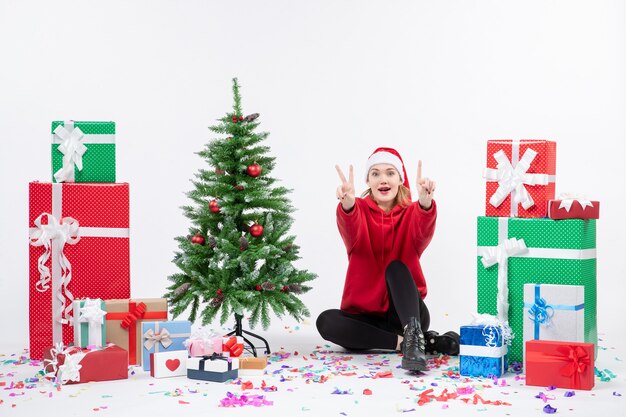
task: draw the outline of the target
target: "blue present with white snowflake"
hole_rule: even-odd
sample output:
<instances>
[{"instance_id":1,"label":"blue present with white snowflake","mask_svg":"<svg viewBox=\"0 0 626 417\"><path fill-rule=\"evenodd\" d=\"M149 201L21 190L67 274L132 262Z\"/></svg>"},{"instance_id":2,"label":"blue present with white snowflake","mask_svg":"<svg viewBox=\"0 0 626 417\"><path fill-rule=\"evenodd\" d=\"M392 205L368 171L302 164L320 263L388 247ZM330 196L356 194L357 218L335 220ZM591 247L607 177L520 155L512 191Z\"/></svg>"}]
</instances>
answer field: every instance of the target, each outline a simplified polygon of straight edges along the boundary
<instances>
[{"instance_id":1,"label":"blue present with white snowflake","mask_svg":"<svg viewBox=\"0 0 626 417\"><path fill-rule=\"evenodd\" d=\"M508 367L508 347L504 340L503 334L500 326L480 324L482 325L473 325L461 326L460 331L460 375L475 377L499 377L505 373Z\"/></svg>"}]
</instances>

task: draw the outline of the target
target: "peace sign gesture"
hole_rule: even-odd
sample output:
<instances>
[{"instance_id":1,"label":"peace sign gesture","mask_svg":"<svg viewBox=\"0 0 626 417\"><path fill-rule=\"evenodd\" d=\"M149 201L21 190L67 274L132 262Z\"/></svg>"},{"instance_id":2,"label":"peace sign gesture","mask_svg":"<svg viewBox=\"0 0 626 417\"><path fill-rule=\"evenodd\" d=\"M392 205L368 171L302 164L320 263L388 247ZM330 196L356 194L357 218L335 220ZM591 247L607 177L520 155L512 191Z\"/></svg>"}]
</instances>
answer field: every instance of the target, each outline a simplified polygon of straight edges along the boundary
<instances>
[{"instance_id":1,"label":"peace sign gesture","mask_svg":"<svg viewBox=\"0 0 626 417\"><path fill-rule=\"evenodd\" d=\"M422 177L422 162L420 159L418 162L417 175L417 179L416 184L418 192L419 203L422 208L426 210L430 209L432 203L433 195L435 190L436 182L426 177Z\"/></svg>"},{"instance_id":2,"label":"peace sign gesture","mask_svg":"<svg viewBox=\"0 0 626 417\"><path fill-rule=\"evenodd\" d=\"M336 194L337 198L341 201L343 209L347 211L351 210L355 203L355 191L354 180L353 167L351 164L349 167L349 179L347 179L338 164L335 167L339 176L341 181L341 185L337 189Z\"/></svg>"}]
</instances>

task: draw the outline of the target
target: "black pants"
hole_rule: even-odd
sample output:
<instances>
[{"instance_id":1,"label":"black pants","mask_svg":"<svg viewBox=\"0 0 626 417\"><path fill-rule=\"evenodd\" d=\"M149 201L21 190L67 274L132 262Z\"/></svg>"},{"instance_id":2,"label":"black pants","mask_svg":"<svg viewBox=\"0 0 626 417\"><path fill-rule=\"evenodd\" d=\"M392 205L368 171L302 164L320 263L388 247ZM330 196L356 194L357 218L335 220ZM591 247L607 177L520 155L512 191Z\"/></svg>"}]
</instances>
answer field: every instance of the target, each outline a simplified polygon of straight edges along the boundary
<instances>
[{"instance_id":1,"label":"black pants","mask_svg":"<svg viewBox=\"0 0 626 417\"><path fill-rule=\"evenodd\" d=\"M389 306L386 317L362 314L352 314L336 309L327 310L321 313L317 319L316 325L320 334L324 339L350 350L375 349L388 349L395 350L397 345L397 336L403 334L404 327L408 322L410 317L417 317L423 331L428 330L430 322L429 312L418 291L412 276L406 265L399 261L392 261L387 268L385 275L387 288L389 296Z\"/></svg>"}]
</instances>

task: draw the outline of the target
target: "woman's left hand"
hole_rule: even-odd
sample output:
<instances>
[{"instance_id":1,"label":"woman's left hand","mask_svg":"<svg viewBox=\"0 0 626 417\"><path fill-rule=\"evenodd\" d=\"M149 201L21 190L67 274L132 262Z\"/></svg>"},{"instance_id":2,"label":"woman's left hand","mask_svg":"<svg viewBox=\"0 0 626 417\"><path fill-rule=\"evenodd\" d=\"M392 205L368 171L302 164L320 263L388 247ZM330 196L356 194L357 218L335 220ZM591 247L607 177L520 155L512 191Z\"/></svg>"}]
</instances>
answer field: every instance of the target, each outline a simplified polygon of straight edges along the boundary
<instances>
[{"instance_id":1,"label":"woman's left hand","mask_svg":"<svg viewBox=\"0 0 626 417\"><path fill-rule=\"evenodd\" d=\"M418 160L417 179L416 184L417 186L419 203L422 208L426 210L430 209L432 203L433 195L435 190L436 182L426 177L422 177L422 161Z\"/></svg>"}]
</instances>

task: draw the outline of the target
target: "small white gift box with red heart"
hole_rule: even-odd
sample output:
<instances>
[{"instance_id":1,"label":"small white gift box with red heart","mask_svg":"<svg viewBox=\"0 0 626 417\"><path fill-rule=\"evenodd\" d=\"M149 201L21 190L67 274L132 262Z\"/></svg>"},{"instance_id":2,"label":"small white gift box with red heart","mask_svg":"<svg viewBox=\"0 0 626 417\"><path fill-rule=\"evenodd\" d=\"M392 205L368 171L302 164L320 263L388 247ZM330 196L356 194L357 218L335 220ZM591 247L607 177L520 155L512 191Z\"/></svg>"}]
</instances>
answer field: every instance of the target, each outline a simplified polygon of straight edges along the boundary
<instances>
[{"instance_id":1,"label":"small white gift box with red heart","mask_svg":"<svg viewBox=\"0 0 626 417\"><path fill-rule=\"evenodd\" d=\"M159 352L150 354L150 375L155 378L163 378L179 376L187 376L186 370L187 350L182 351Z\"/></svg>"}]
</instances>

